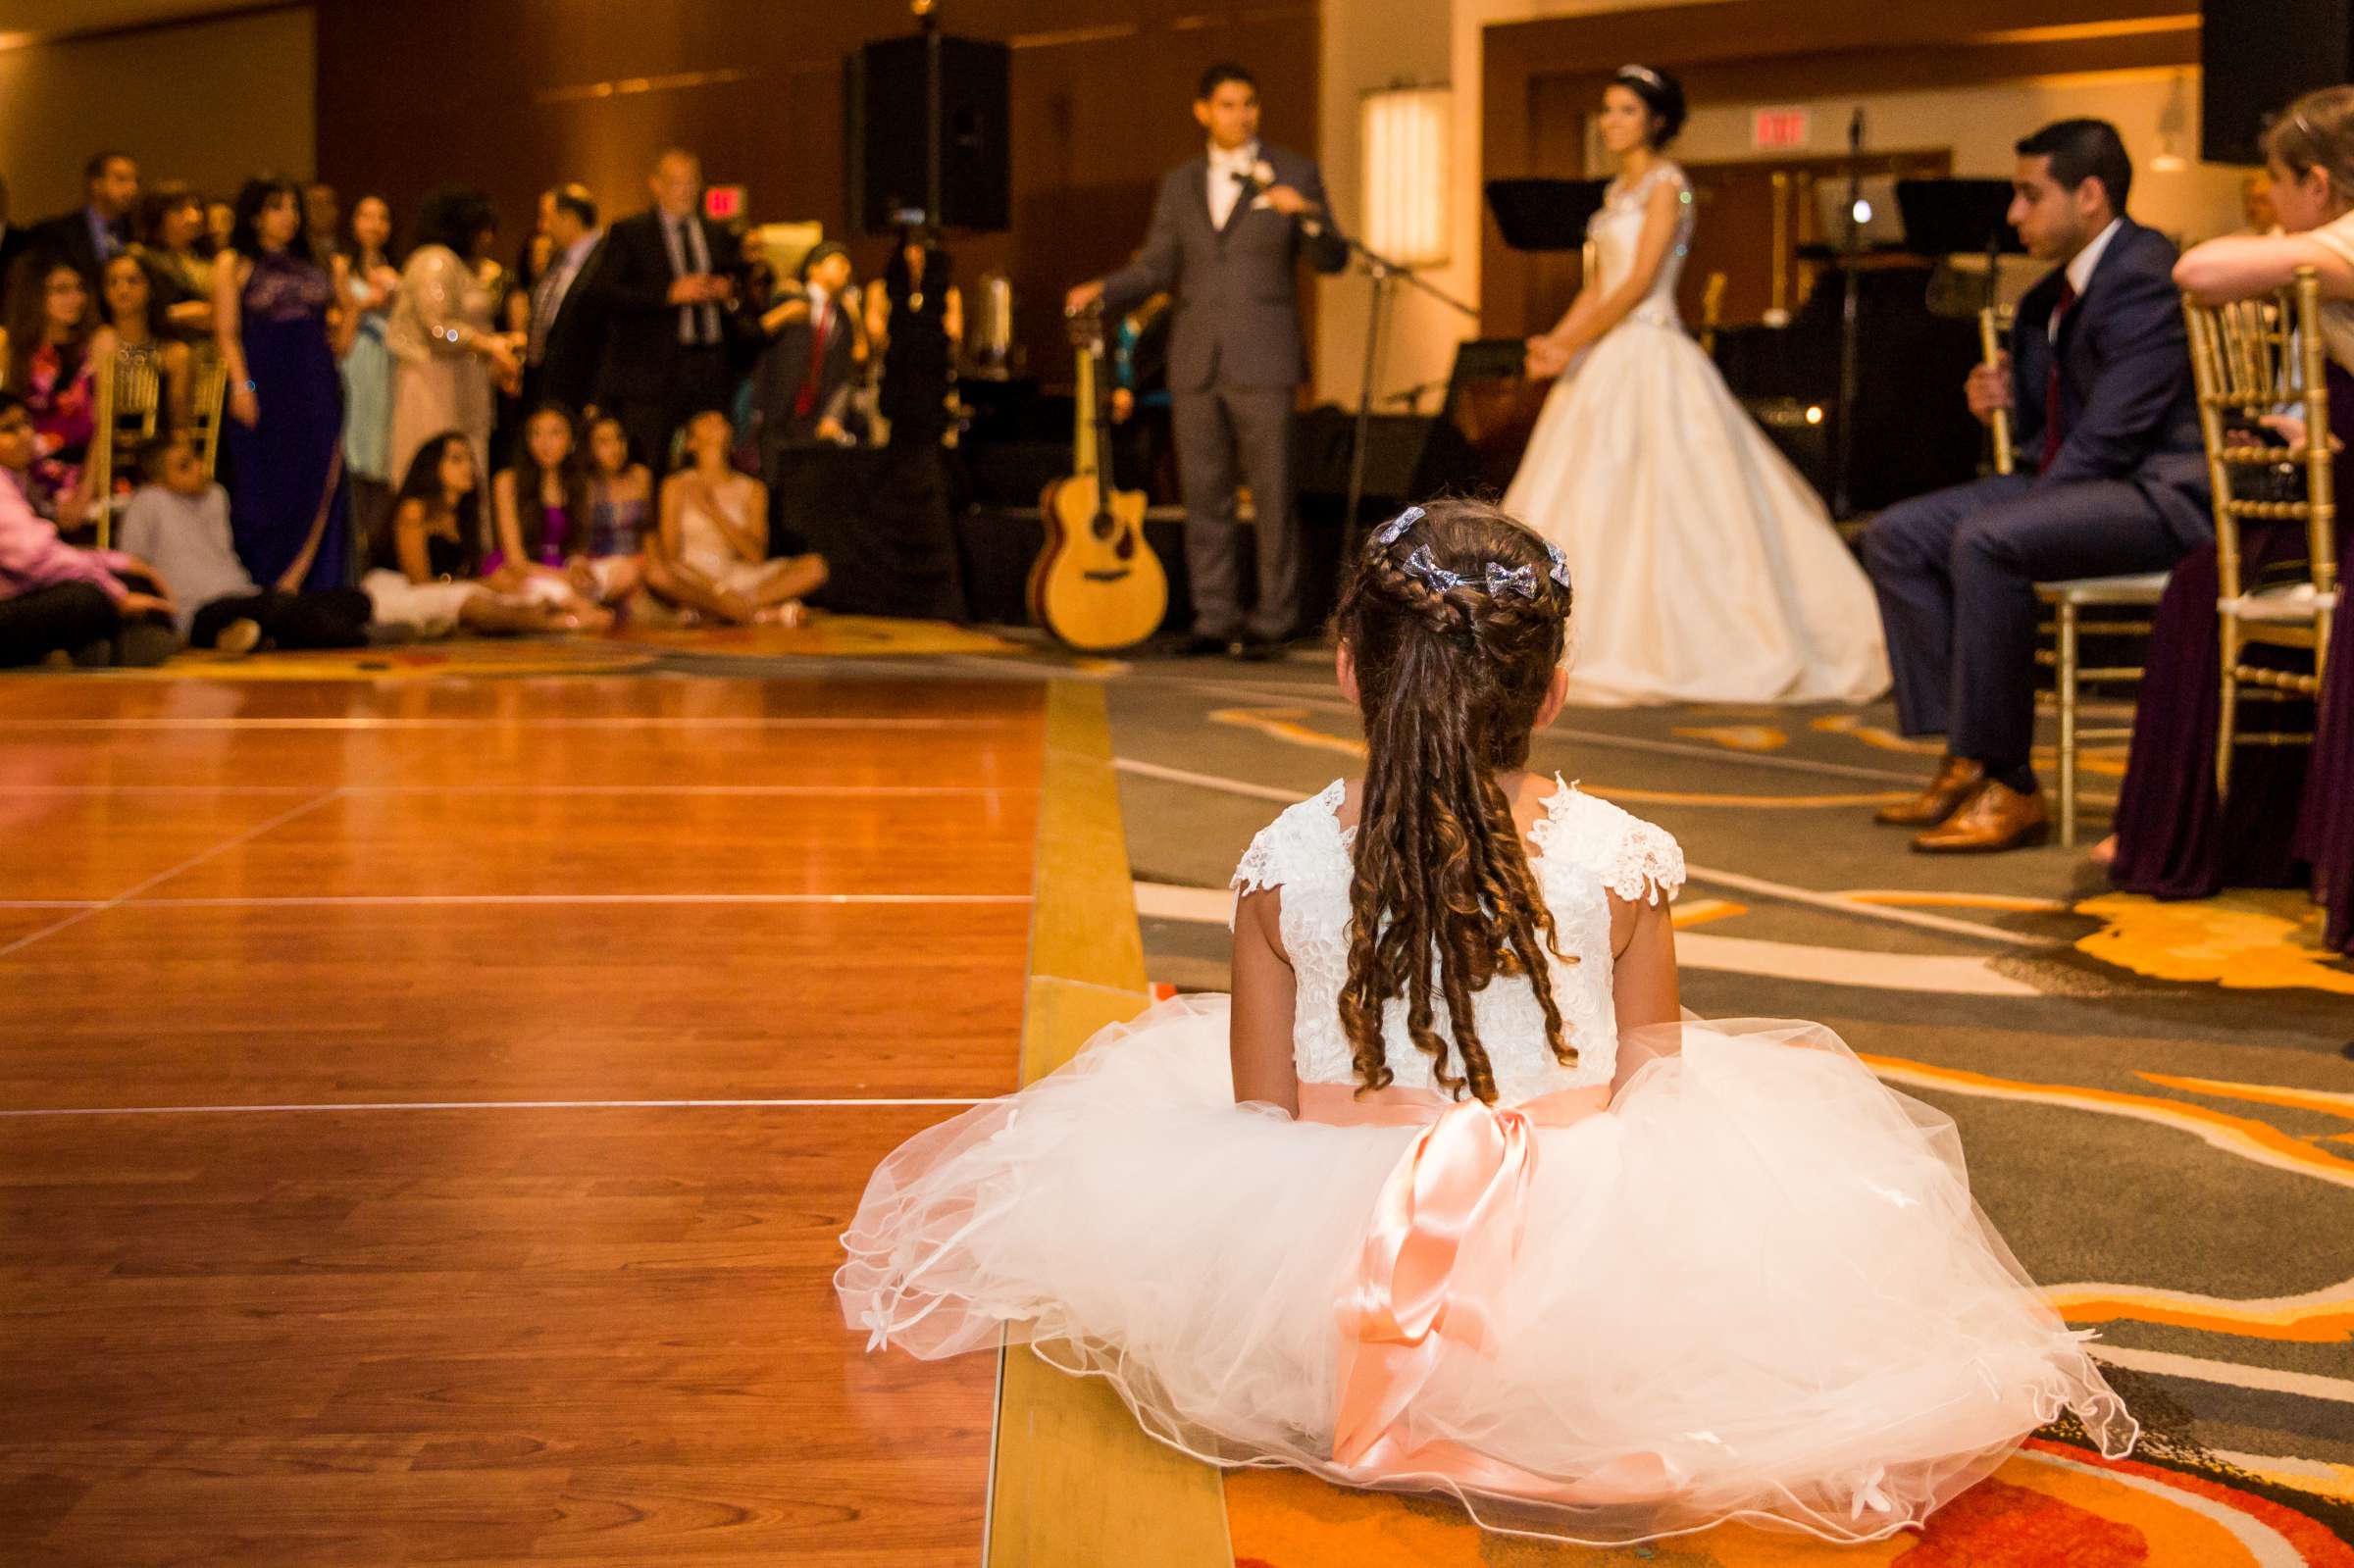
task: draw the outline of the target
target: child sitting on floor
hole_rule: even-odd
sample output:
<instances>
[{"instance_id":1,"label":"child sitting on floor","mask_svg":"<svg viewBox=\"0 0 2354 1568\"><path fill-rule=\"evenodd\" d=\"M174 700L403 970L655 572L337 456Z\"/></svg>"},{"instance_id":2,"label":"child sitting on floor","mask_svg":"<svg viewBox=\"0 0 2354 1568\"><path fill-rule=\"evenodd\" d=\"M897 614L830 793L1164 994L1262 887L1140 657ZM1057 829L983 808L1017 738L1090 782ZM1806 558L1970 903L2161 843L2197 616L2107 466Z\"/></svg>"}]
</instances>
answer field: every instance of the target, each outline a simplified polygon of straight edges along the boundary
<instances>
[{"instance_id":1,"label":"child sitting on floor","mask_svg":"<svg viewBox=\"0 0 2354 1568\"><path fill-rule=\"evenodd\" d=\"M233 550L227 492L209 477L185 434L156 437L140 447L137 462L142 483L124 511L119 529L125 550L150 563L176 588L175 619L181 635L190 645L243 654L261 645L291 649L348 648L366 645L371 612L368 597L354 588L295 592L282 584L259 588Z\"/></svg>"}]
</instances>

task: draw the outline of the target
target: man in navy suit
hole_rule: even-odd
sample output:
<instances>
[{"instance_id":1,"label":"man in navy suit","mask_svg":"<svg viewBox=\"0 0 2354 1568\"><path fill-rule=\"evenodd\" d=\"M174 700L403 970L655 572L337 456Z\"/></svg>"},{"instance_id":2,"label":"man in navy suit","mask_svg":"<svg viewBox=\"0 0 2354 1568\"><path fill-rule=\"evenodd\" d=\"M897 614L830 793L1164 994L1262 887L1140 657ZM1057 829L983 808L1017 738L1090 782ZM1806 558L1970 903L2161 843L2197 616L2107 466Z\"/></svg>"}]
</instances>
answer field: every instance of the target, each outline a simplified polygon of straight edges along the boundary
<instances>
[{"instance_id":1,"label":"man in navy suit","mask_svg":"<svg viewBox=\"0 0 2354 1568\"><path fill-rule=\"evenodd\" d=\"M1864 555L1882 608L1904 733L1947 735L1948 753L1934 782L1916 799L1878 812L1879 822L1921 830L1913 845L1927 852L1988 852L2043 842L2050 821L2031 763L2038 582L2162 571L2213 532L2207 473L2170 241L2124 215L2132 168L2114 126L2094 119L2058 122L2020 142L2010 221L2032 255L2056 265L2020 302L2008 363L1973 371L1966 395L1979 420L2012 410L2018 471L1909 500L1879 515L1864 537Z\"/></svg>"},{"instance_id":2,"label":"man in navy suit","mask_svg":"<svg viewBox=\"0 0 2354 1568\"><path fill-rule=\"evenodd\" d=\"M82 277L93 297L99 295L101 275L107 262L130 245L129 220L140 193L136 163L127 153L109 150L94 154L84 165L85 207L46 220L33 230L31 247L74 267Z\"/></svg>"},{"instance_id":3,"label":"man in navy suit","mask_svg":"<svg viewBox=\"0 0 2354 1568\"><path fill-rule=\"evenodd\" d=\"M1193 115L1208 136L1207 152L1164 177L1145 244L1127 269L1071 289L1065 306L1074 313L1100 301L1114 316L1162 291L1174 294L1167 376L1186 522L1186 553L1195 619L1188 650L1263 657L1298 631L1303 607L1303 558L1293 507L1292 422L1297 390L1307 376L1297 299L1296 266L1303 253L1322 273L1346 267L1349 249L1330 227L1320 174L1311 159L1258 142L1259 102L1254 80L1239 64L1209 67L1202 80ZM1242 603L1236 506L1237 480L1249 481L1254 508L1257 595L1246 624Z\"/></svg>"}]
</instances>

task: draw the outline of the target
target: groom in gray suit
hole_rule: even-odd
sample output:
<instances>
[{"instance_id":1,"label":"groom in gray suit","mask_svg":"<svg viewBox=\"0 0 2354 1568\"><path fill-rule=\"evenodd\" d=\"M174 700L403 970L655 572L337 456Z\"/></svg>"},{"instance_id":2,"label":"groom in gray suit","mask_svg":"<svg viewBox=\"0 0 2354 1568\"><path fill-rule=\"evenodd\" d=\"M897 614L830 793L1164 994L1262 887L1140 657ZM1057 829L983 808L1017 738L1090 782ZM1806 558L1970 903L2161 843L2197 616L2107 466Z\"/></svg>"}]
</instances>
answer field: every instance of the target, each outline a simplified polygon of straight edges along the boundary
<instances>
[{"instance_id":1,"label":"groom in gray suit","mask_svg":"<svg viewBox=\"0 0 2354 1568\"><path fill-rule=\"evenodd\" d=\"M1292 428L1297 389L1308 376L1296 296L1296 264L1303 251L1320 272L1338 272L1348 264L1348 247L1330 228L1320 175L1312 160L1258 142L1259 105L1255 82L1243 66L1215 64L1204 73L1193 112L1208 136L1207 152L1163 177L1146 242L1130 265L1110 277L1070 289L1065 307L1074 314L1100 300L1107 312L1124 312L1158 291L1175 293L1167 374L1186 520L1186 552L1195 618L1187 652L1263 657L1301 629L1303 558L1294 509ZM1238 481L1248 481L1255 512L1257 595L1247 621L1243 612L1235 516Z\"/></svg>"}]
</instances>

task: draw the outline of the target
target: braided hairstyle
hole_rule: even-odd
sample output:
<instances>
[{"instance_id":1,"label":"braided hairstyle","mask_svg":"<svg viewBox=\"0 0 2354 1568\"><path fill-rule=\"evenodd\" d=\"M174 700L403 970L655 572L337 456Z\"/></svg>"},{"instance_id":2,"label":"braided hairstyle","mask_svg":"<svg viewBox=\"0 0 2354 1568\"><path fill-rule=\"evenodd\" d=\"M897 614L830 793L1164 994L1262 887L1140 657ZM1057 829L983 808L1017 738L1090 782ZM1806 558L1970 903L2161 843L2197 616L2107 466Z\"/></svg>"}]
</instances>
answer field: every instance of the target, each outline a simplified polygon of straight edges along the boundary
<instances>
[{"instance_id":1,"label":"braided hairstyle","mask_svg":"<svg viewBox=\"0 0 2354 1568\"><path fill-rule=\"evenodd\" d=\"M1489 503L1444 499L1373 535L1342 593L1334 630L1353 657L1369 753L1354 857L1350 965L1338 1007L1361 1088L1381 1088L1392 1081L1381 1035L1386 1004L1404 995L1408 1033L1445 1089L1494 1103L1497 1093L1492 1066L1477 1035L1472 998L1499 975L1526 976L1542 1006L1549 1048L1564 1066L1577 1061L1554 997L1546 954L1567 963L1496 772L1524 766L1536 717L1563 655L1571 593L1542 539ZM1433 1023L1435 990L1446 1002L1458 1072ZM1492 566L1511 579L1492 590Z\"/></svg>"}]
</instances>

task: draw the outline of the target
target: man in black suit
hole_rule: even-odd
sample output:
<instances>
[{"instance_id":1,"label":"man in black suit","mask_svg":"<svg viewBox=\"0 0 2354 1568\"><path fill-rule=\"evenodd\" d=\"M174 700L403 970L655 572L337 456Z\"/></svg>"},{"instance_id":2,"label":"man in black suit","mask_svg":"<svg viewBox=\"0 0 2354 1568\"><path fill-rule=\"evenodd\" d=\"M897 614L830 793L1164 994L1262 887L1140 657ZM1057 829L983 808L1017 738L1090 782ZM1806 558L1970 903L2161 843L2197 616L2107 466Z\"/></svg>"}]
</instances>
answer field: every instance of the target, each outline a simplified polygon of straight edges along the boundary
<instances>
[{"instance_id":1,"label":"man in black suit","mask_svg":"<svg viewBox=\"0 0 2354 1568\"><path fill-rule=\"evenodd\" d=\"M594 402L604 329L594 305L595 274L602 261L605 238L592 193L584 185L569 183L543 194L544 227L553 248L549 265L533 289L526 345L523 399L527 409L553 400L580 415Z\"/></svg>"},{"instance_id":2,"label":"man in black suit","mask_svg":"<svg viewBox=\"0 0 2354 1568\"><path fill-rule=\"evenodd\" d=\"M84 165L86 206L42 222L33 232L33 246L67 263L82 274L94 299L98 295L104 264L130 244L129 218L137 202L139 187L137 165L128 154L110 150L93 155Z\"/></svg>"},{"instance_id":3,"label":"man in black suit","mask_svg":"<svg viewBox=\"0 0 2354 1568\"><path fill-rule=\"evenodd\" d=\"M672 433L688 417L701 410L727 407L732 400L731 347L737 299L735 278L727 271L741 250L722 228L701 217L702 173L695 155L674 148L662 153L647 183L655 206L612 226L587 296L606 324L598 404L619 419L642 457L659 472L667 467Z\"/></svg>"},{"instance_id":4,"label":"man in black suit","mask_svg":"<svg viewBox=\"0 0 2354 1568\"><path fill-rule=\"evenodd\" d=\"M858 329L845 300L852 273L849 255L842 245L828 241L814 246L800 264L797 286L787 290L761 321L770 341L753 373L753 399L764 475L773 479L779 454L795 447L847 443L849 408L858 370Z\"/></svg>"},{"instance_id":5,"label":"man in black suit","mask_svg":"<svg viewBox=\"0 0 2354 1568\"><path fill-rule=\"evenodd\" d=\"M1921 496L1881 513L1865 535L1864 555L1881 602L1904 733L1947 735L1948 753L1934 782L1917 799L1880 811L1881 823L1920 829L1914 847L1928 852L1991 852L2044 841L2050 822L2031 764L2038 582L2162 571L2213 533L2208 480L2178 295L2171 279L2176 251L2163 236L2124 216L2132 168L2113 126L2074 119L2050 126L2020 142L2010 220L2031 254L2056 265L2020 302L2008 364L1973 371L1966 395L1978 419L2011 409L2021 471Z\"/></svg>"},{"instance_id":6,"label":"man in black suit","mask_svg":"<svg viewBox=\"0 0 2354 1568\"><path fill-rule=\"evenodd\" d=\"M1312 160L1258 142L1259 105L1255 82L1242 66L1222 63L1203 73L1193 115L1208 136L1207 152L1164 177L1145 245L1127 269L1070 290L1065 308L1075 313L1099 302L1115 315L1163 290L1175 294L1167 372L1186 521L1186 554L1195 620L1188 651L1262 657L1301 629L1304 562L1294 510L1293 413L1298 388L1308 377L1297 300L1296 265L1303 253L1323 273L1346 267L1348 248L1330 228L1320 175ZM1248 480L1254 507L1257 596L1246 622L1241 600L1236 509L1238 480Z\"/></svg>"}]
</instances>

